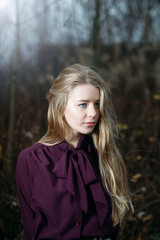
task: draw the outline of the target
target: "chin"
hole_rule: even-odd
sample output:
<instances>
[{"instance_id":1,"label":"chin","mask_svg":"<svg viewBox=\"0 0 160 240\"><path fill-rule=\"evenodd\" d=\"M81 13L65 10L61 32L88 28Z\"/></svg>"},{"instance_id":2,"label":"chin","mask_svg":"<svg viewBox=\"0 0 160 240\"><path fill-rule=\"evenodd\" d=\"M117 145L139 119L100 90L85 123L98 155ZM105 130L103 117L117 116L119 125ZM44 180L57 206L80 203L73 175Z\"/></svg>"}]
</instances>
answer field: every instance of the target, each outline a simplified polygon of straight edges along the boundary
<instances>
[{"instance_id":1,"label":"chin","mask_svg":"<svg viewBox=\"0 0 160 240\"><path fill-rule=\"evenodd\" d=\"M89 129L87 130L80 133L82 134L91 134L92 133L94 129Z\"/></svg>"}]
</instances>

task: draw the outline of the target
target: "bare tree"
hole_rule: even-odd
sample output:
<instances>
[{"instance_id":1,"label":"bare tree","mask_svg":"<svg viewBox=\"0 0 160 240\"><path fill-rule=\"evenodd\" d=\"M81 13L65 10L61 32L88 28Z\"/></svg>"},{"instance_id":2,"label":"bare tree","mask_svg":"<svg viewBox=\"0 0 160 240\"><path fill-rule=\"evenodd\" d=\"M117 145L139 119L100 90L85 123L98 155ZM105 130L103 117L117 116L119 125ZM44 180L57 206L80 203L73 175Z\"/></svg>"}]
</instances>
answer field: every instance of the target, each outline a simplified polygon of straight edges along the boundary
<instances>
[{"instance_id":1,"label":"bare tree","mask_svg":"<svg viewBox=\"0 0 160 240\"><path fill-rule=\"evenodd\" d=\"M94 52L93 58L93 62L95 66L99 66L100 62L101 48L100 29L101 31L101 18L100 20L101 14L101 10L102 4L101 0L95 0L95 15L93 19L93 26L92 31L93 41L92 39L93 43L93 54Z\"/></svg>"},{"instance_id":2,"label":"bare tree","mask_svg":"<svg viewBox=\"0 0 160 240\"><path fill-rule=\"evenodd\" d=\"M158 24L160 16L159 14L159 10L160 4L159 0L131 0L133 1L126 0L117 1L117 2L115 6L115 13L114 20L116 24L113 26L113 30L116 30L116 32L119 36L119 42L126 42L139 43L147 45L148 44L153 43L158 35L158 33L160 38L160 27L158 30ZM157 26L157 29L155 29L155 26Z\"/></svg>"},{"instance_id":3,"label":"bare tree","mask_svg":"<svg viewBox=\"0 0 160 240\"><path fill-rule=\"evenodd\" d=\"M15 37L16 35L15 42L15 50L13 58L13 62L11 78L10 85L10 103L9 114L8 133L8 138L6 152L5 159L6 157L5 164L7 167L8 165L8 170L10 169L8 163L10 163L11 157L12 156L14 131L15 125L15 107L16 93L18 78L19 64L20 48L19 50L20 44L20 19L19 8L19 4L18 0L15 0L16 19L16 26L15 30L16 32Z\"/></svg>"}]
</instances>

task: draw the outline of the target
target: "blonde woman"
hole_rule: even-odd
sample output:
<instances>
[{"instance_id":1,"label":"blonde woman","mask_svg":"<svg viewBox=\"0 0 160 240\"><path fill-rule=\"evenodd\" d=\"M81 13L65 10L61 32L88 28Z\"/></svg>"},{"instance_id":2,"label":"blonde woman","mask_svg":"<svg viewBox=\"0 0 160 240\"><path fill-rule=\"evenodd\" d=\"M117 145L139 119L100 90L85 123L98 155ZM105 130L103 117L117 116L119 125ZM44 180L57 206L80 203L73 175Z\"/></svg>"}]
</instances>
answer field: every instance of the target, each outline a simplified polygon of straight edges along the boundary
<instances>
[{"instance_id":1,"label":"blonde woman","mask_svg":"<svg viewBox=\"0 0 160 240\"><path fill-rule=\"evenodd\" d=\"M16 168L16 180L24 227L25 235L27 240L56 240L89 239L93 240L108 239L114 240L117 236L120 224L131 203L128 193L127 186L126 168L116 145L115 139L117 135L117 132L112 104L110 98L110 90L108 84L94 71L90 68L79 64L75 64L62 70L49 91L48 102L49 100L48 115L48 129L45 135L39 142L28 148L23 150L19 155Z\"/></svg>"}]
</instances>

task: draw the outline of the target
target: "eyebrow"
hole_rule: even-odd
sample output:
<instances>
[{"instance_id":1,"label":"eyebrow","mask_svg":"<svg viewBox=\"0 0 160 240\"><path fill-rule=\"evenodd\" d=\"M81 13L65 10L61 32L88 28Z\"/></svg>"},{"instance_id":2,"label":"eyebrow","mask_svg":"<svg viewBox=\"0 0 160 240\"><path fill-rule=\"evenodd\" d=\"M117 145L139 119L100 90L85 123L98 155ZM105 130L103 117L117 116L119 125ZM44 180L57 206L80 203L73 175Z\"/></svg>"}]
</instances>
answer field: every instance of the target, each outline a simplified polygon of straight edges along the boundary
<instances>
[{"instance_id":1,"label":"eyebrow","mask_svg":"<svg viewBox=\"0 0 160 240\"><path fill-rule=\"evenodd\" d=\"M77 100L77 102L90 102L90 100L84 99L79 99L81 100ZM101 100L99 99L98 99L93 102L99 102Z\"/></svg>"}]
</instances>

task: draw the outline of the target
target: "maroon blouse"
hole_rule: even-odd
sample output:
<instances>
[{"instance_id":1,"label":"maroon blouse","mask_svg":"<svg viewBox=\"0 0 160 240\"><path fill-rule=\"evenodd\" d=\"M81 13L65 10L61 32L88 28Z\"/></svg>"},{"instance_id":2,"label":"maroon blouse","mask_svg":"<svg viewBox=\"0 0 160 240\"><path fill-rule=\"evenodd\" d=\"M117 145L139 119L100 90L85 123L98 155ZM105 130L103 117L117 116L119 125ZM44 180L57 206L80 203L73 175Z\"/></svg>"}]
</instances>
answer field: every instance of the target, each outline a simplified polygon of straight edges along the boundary
<instances>
[{"instance_id":1,"label":"maroon blouse","mask_svg":"<svg viewBox=\"0 0 160 240\"><path fill-rule=\"evenodd\" d=\"M71 147L64 141L59 144L52 146L47 146L39 143L25 149L19 154L16 169L16 183L20 202L25 234L27 240L65 240L78 239L82 237L109 237L112 239L116 239L119 226L112 228L111 211L112 211L110 198L105 192L102 185L98 165L98 155L93 143L91 136L87 135L82 135L76 148Z\"/></svg>"}]
</instances>

